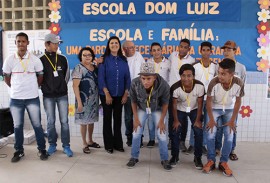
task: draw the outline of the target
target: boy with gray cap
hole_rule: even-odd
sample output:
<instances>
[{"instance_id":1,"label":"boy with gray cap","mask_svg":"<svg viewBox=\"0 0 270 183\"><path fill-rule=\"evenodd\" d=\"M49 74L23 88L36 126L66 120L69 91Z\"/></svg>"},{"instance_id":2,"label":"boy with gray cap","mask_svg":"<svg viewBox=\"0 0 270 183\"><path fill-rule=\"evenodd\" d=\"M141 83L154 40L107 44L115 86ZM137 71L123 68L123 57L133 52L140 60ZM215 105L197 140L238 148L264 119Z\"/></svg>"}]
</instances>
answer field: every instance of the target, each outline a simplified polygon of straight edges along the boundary
<instances>
[{"instance_id":1,"label":"boy with gray cap","mask_svg":"<svg viewBox=\"0 0 270 183\"><path fill-rule=\"evenodd\" d=\"M57 105L61 127L61 139L62 143L63 151L68 157L72 157L73 153L70 148L70 134L68 120L68 91L67 84L70 76L69 72L70 72L67 59L66 57L62 55L57 53L58 47L61 42L59 36L50 33L45 36L45 45L46 49L44 54L39 58L42 62L44 69L44 79L41 88L43 95L43 102L45 110L47 117L47 123L48 141L50 145L48 150L48 154L51 155L56 151L56 145L57 137L55 125L55 109Z\"/></svg>"},{"instance_id":2,"label":"boy with gray cap","mask_svg":"<svg viewBox=\"0 0 270 183\"><path fill-rule=\"evenodd\" d=\"M155 125L157 137L159 142L159 148L161 160L162 165L165 170L171 170L172 168L168 161L168 153L164 119L166 115L167 110L170 96L170 88L166 81L158 74L155 73L154 64L152 63L143 63L140 68L140 72L138 77L133 80L131 85L130 94L132 105L132 109L134 117L133 128L133 137L132 142L131 157L127 165L128 168L133 168L139 160L140 146L141 137L143 133L144 126L148 118L151 116L153 121Z\"/></svg>"}]
</instances>

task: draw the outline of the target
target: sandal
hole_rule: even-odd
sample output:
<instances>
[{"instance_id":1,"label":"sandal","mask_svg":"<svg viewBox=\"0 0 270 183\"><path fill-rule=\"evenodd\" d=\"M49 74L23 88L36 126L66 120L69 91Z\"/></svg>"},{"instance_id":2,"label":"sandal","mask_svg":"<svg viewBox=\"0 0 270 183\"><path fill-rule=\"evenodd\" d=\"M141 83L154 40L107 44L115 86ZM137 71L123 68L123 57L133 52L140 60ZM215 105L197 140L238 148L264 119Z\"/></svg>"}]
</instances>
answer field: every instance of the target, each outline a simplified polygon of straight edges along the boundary
<instances>
[{"instance_id":1,"label":"sandal","mask_svg":"<svg viewBox=\"0 0 270 183\"><path fill-rule=\"evenodd\" d=\"M86 154L90 154L91 152L88 146L87 146L83 148L83 152Z\"/></svg>"},{"instance_id":2,"label":"sandal","mask_svg":"<svg viewBox=\"0 0 270 183\"><path fill-rule=\"evenodd\" d=\"M231 159L229 160L235 161L239 160L238 159L237 155L234 153L230 153L229 158Z\"/></svg>"},{"instance_id":3,"label":"sandal","mask_svg":"<svg viewBox=\"0 0 270 183\"><path fill-rule=\"evenodd\" d=\"M101 148L99 144L95 142L91 143L93 144L88 144L88 147L97 148Z\"/></svg>"}]
</instances>

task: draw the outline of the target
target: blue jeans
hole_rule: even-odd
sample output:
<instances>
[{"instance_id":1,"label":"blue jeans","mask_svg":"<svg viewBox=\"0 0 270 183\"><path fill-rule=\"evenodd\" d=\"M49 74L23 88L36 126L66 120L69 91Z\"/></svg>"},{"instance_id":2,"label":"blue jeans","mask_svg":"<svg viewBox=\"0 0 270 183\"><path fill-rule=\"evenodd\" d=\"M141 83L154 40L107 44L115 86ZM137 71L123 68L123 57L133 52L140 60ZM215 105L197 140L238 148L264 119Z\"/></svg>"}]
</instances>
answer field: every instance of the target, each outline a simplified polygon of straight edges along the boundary
<instances>
[{"instance_id":1,"label":"blue jeans","mask_svg":"<svg viewBox=\"0 0 270 183\"><path fill-rule=\"evenodd\" d=\"M57 135L55 125L56 116L55 115L55 111L56 105L57 105L59 116L61 127L61 135L62 147L70 146L70 133L68 121L68 96L66 95L61 97L55 98L51 98L43 97L43 102L45 110L47 117L47 125L48 141L50 145L52 145L56 146L57 139Z\"/></svg>"},{"instance_id":2,"label":"blue jeans","mask_svg":"<svg viewBox=\"0 0 270 183\"><path fill-rule=\"evenodd\" d=\"M203 145L204 147L207 143L207 137L206 139L207 134L205 129L206 125L206 122L207 118L206 120L207 116L206 118L207 114L206 105L206 101L204 101L203 106L203 117L202 115L203 123ZM194 132L191 128L190 133L190 143L189 141L190 146L193 146L194 148Z\"/></svg>"},{"instance_id":3,"label":"blue jeans","mask_svg":"<svg viewBox=\"0 0 270 183\"><path fill-rule=\"evenodd\" d=\"M156 129L155 131L155 125L153 119L152 121L152 116L150 115L147 121L149 133L149 140L150 140L154 141L155 139L155 133Z\"/></svg>"},{"instance_id":4,"label":"blue jeans","mask_svg":"<svg viewBox=\"0 0 270 183\"><path fill-rule=\"evenodd\" d=\"M40 101L38 96L37 98L31 99L11 99L10 102L10 108L14 123L14 127L15 141L14 147L16 151L22 151L24 150L23 146L24 136L23 132L24 124L24 119L25 109L27 110L30 120L34 130L38 147L38 150L45 150L46 146L46 143L43 130L41 123L41 122Z\"/></svg>"},{"instance_id":5,"label":"blue jeans","mask_svg":"<svg viewBox=\"0 0 270 183\"><path fill-rule=\"evenodd\" d=\"M213 160L214 162L216 161L215 156L216 158L215 146L215 142L216 138L217 130L218 127L223 129L224 135L224 141L221 155L220 162L227 162L231 151L233 138L233 131L230 132L230 127L226 126L222 126L230 120L233 113L233 109L226 109L225 112L221 109L212 109L214 120L218 123L217 126L219 127L214 126L213 128L213 132L211 134L211 130L208 130L207 133L207 138L208 160ZM208 114L207 116L207 125L209 121L209 119Z\"/></svg>"},{"instance_id":6,"label":"blue jeans","mask_svg":"<svg viewBox=\"0 0 270 183\"><path fill-rule=\"evenodd\" d=\"M140 149L141 139L143 132L144 127L146 122L149 118L151 116L152 118L153 123L154 121L157 136L159 147L160 156L161 160L168 160L168 152L166 134L164 133L160 133L160 129L157 129L157 126L159 122L161 115L161 111L155 111L150 114L147 114L146 111L144 111L140 109L138 109L138 117L142 127L138 126L137 131L133 131L132 147L131 152L131 157L134 158L138 159L139 157Z\"/></svg>"},{"instance_id":7,"label":"blue jeans","mask_svg":"<svg viewBox=\"0 0 270 183\"><path fill-rule=\"evenodd\" d=\"M223 130L222 128L218 128L217 131L216 140L215 144L216 146L216 150L220 150L222 146L222 142ZM234 131L233 137L232 148L231 152L235 150L236 144L236 136L237 138L236 134L237 135ZM237 119L236 117L235 125L237 126Z\"/></svg>"},{"instance_id":8,"label":"blue jeans","mask_svg":"<svg viewBox=\"0 0 270 183\"><path fill-rule=\"evenodd\" d=\"M127 138L131 140L132 139L133 125L133 114L131 104L131 100L129 96L127 99L127 101L124 105L124 109L125 115L124 113L125 121L125 125L126 127L125 134L127 137Z\"/></svg>"},{"instance_id":9,"label":"blue jeans","mask_svg":"<svg viewBox=\"0 0 270 183\"><path fill-rule=\"evenodd\" d=\"M186 121L187 117L189 117L192 124L192 129L194 132L195 143L194 150L194 155L197 157L201 157L202 155L202 143L203 139L202 138L203 134L203 130L197 127L194 127L194 125L197 115L197 109L194 110L193 110L189 113L178 111L177 112L178 119L181 124L181 125L188 122ZM179 128L177 130L173 130L172 139L172 148L171 155L174 157L178 157L179 155L179 144L180 140L179 137L182 130L180 125Z\"/></svg>"}]
</instances>

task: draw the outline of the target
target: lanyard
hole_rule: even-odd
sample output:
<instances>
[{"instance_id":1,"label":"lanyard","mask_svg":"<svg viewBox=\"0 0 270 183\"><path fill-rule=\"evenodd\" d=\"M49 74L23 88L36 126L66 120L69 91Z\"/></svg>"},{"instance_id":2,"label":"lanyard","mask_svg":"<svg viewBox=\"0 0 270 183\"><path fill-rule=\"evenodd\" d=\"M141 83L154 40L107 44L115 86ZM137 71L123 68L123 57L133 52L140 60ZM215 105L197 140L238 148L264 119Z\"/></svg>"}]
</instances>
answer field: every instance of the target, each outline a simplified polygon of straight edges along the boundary
<instances>
[{"instance_id":1,"label":"lanyard","mask_svg":"<svg viewBox=\"0 0 270 183\"><path fill-rule=\"evenodd\" d=\"M190 106L190 101L189 94L191 93L187 93L186 98L187 104L189 108ZM185 89L184 84L183 87L184 92L186 92ZM192 89L193 87L193 79L192 81ZM192 91L192 90L191 89L191 91Z\"/></svg>"},{"instance_id":2,"label":"lanyard","mask_svg":"<svg viewBox=\"0 0 270 183\"><path fill-rule=\"evenodd\" d=\"M154 65L155 73L159 73L161 66L160 67L161 63L162 62L156 63L154 60Z\"/></svg>"},{"instance_id":3,"label":"lanyard","mask_svg":"<svg viewBox=\"0 0 270 183\"><path fill-rule=\"evenodd\" d=\"M23 59L20 58L22 57L19 57L21 66L23 67L24 72L26 72L28 67L28 64L30 59L30 55L29 54L28 60L27 60L25 65L24 66Z\"/></svg>"},{"instance_id":4,"label":"lanyard","mask_svg":"<svg viewBox=\"0 0 270 183\"><path fill-rule=\"evenodd\" d=\"M154 86L152 86L150 93L147 100L147 107L150 108L150 101L153 89Z\"/></svg>"},{"instance_id":5,"label":"lanyard","mask_svg":"<svg viewBox=\"0 0 270 183\"><path fill-rule=\"evenodd\" d=\"M228 92L230 88L232 83L232 78L229 85L229 89L226 91L225 92L225 93L222 99L223 111L225 110L226 100L227 100Z\"/></svg>"},{"instance_id":6,"label":"lanyard","mask_svg":"<svg viewBox=\"0 0 270 183\"><path fill-rule=\"evenodd\" d=\"M203 64L202 60L200 61L203 69L204 75L207 81L209 80L209 73L210 65L209 63L208 70L207 72L206 69Z\"/></svg>"},{"instance_id":7,"label":"lanyard","mask_svg":"<svg viewBox=\"0 0 270 183\"><path fill-rule=\"evenodd\" d=\"M57 55L56 53L56 58L55 67L52 63L52 62L46 54L45 52L45 55L51 65L54 70L55 71L56 71L57 61Z\"/></svg>"}]
</instances>

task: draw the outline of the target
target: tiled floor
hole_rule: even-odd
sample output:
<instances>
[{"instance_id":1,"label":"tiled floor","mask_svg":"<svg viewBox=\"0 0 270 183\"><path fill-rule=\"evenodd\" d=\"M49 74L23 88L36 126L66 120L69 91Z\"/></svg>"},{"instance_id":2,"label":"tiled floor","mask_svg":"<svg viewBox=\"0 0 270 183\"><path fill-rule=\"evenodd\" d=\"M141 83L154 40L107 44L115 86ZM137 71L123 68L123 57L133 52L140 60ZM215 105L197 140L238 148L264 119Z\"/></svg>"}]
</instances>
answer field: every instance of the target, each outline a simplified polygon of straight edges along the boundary
<instances>
[{"instance_id":1,"label":"tiled floor","mask_svg":"<svg viewBox=\"0 0 270 183\"><path fill-rule=\"evenodd\" d=\"M70 158L66 157L62 152L62 148L58 147L58 151L46 161L41 161L37 155L36 143L25 145L25 156L17 163L10 163L13 153L13 145L10 144L0 149L0 154L7 154L7 158L0 158L0 183L15 183L19 182L24 183L54 183L58 182L65 183L82 183L86 182L97 183L150 183L172 183L176 182L191 183L205 182L210 183L214 182L219 183L270 183L270 143L250 143L238 142L237 152L239 156L239 160L235 162L228 162L234 173L234 177L225 177L218 169L210 174L203 174L200 170L196 170L192 161L193 155L186 155L181 153L180 162L177 167L170 172L164 171L160 164L158 147L150 149L145 147L141 149L140 161L134 169L127 169L126 164L130 156L130 147L125 147L125 153L115 152L112 155L105 152L104 148L98 149L93 149L89 155L83 153L81 147L81 139L78 137L72 137L71 142L71 146L74 152L74 157ZM95 140L102 145L102 139L99 138ZM207 161L204 155L203 164Z\"/></svg>"}]
</instances>

